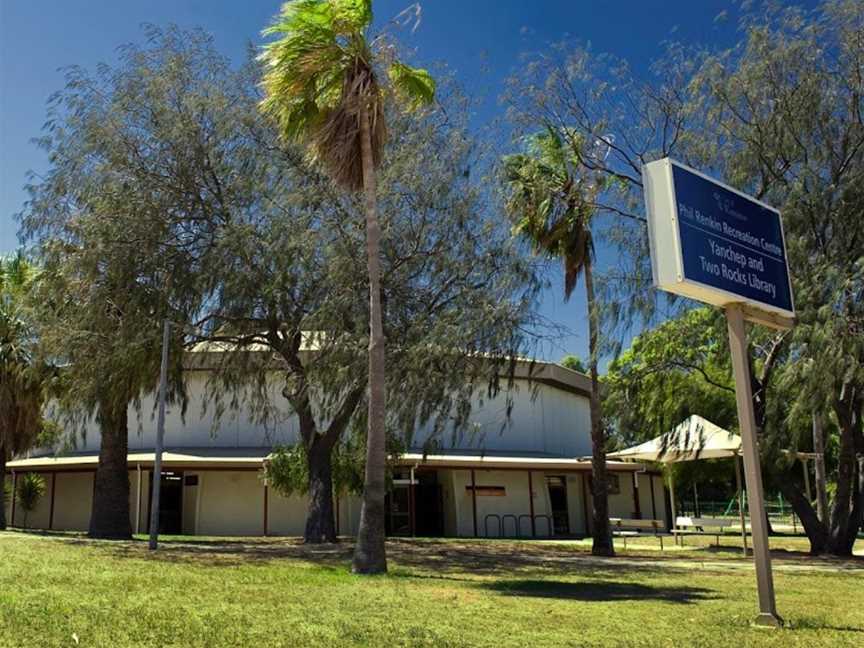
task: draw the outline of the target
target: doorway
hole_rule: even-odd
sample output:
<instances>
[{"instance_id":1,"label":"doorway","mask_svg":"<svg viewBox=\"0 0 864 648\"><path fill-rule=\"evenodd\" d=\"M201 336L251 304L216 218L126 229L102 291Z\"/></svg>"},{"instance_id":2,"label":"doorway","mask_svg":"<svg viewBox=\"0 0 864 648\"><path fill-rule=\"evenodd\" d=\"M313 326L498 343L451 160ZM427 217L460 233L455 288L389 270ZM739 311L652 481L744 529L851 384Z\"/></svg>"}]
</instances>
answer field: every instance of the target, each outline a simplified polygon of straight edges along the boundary
<instances>
[{"instance_id":1,"label":"doorway","mask_svg":"<svg viewBox=\"0 0 864 648\"><path fill-rule=\"evenodd\" d=\"M553 536L570 535L569 520L569 511L568 507L566 478L562 476L547 476L546 480L552 514L553 524Z\"/></svg>"},{"instance_id":2,"label":"doorway","mask_svg":"<svg viewBox=\"0 0 864 648\"><path fill-rule=\"evenodd\" d=\"M422 537L440 537L444 535L444 521L442 488L438 481L436 472L415 472L415 535Z\"/></svg>"},{"instance_id":3,"label":"doorway","mask_svg":"<svg viewBox=\"0 0 864 648\"><path fill-rule=\"evenodd\" d=\"M392 487L386 497L385 504L387 513L385 521L385 533L389 536L411 536L411 505L409 484L401 483L407 480L394 479Z\"/></svg>"},{"instance_id":4,"label":"doorway","mask_svg":"<svg viewBox=\"0 0 864 648\"><path fill-rule=\"evenodd\" d=\"M182 533L183 489L183 472L162 472L159 497L159 534L178 535ZM148 496L148 503L152 494L152 472L151 474L151 490ZM149 518L147 526L149 531Z\"/></svg>"}]
</instances>

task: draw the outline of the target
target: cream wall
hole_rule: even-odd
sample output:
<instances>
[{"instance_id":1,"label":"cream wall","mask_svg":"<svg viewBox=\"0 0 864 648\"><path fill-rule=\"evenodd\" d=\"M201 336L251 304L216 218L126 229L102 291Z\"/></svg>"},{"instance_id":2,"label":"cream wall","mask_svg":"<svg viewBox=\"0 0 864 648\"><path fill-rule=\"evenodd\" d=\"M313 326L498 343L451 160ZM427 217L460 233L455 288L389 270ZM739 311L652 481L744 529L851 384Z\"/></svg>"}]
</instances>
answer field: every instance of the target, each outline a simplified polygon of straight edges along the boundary
<instances>
[{"instance_id":1,"label":"cream wall","mask_svg":"<svg viewBox=\"0 0 864 648\"><path fill-rule=\"evenodd\" d=\"M89 528L92 504L94 477L94 472L57 473L54 520L53 530L62 530L85 531Z\"/></svg>"},{"instance_id":2,"label":"cream wall","mask_svg":"<svg viewBox=\"0 0 864 648\"><path fill-rule=\"evenodd\" d=\"M11 506L12 496L11 498L12 481L11 476L5 477L5 482L10 490L10 497L8 502L4 502L5 508L5 517L7 525L11 525Z\"/></svg>"},{"instance_id":3,"label":"cream wall","mask_svg":"<svg viewBox=\"0 0 864 648\"><path fill-rule=\"evenodd\" d=\"M527 471L475 470L475 486L504 486L506 493L504 497L477 495L477 535L481 537L486 535L485 521L487 515L493 514L501 516L508 515L530 515L529 482ZM472 484L470 470L451 470L451 475L453 505L449 510L445 499L445 533L465 537L474 536L473 515L473 504L470 490L466 488ZM532 479L534 511L535 516L551 514L551 510L544 472L532 471ZM531 529L528 518L521 520L520 534L524 537L530 537ZM498 525L495 519L489 519L489 537L498 536ZM537 536L546 535L545 521L539 519L536 524ZM504 531L505 535L513 535L513 526L512 519L508 519Z\"/></svg>"},{"instance_id":4,"label":"cream wall","mask_svg":"<svg viewBox=\"0 0 864 648\"><path fill-rule=\"evenodd\" d=\"M269 534L274 535L299 536L304 534L305 527L306 513L308 506L308 498L304 496L298 496L284 497L271 488L268 488L268 522Z\"/></svg>"},{"instance_id":5,"label":"cream wall","mask_svg":"<svg viewBox=\"0 0 864 648\"><path fill-rule=\"evenodd\" d=\"M662 476L643 473L639 475L639 496L642 518L647 519L655 519L666 522L665 499L665 493L663 487ZM654 492L654 508L652 511L652 487Z\"/></svg>"},{"instance_id":6,"label":"cream wall","mask_svg":"<svg viewBox=\"0 0 864 648\"><path fill-rule=\"evenodd\" d=\"M570 528L571 534L578 535L588 535L585 518L585 506L586 502L583 500L584 494L584 482L583 473L570 473L566 474L568 504Z\"/></svg>"},{"instance_id":7,"label":"cream wall","mask_svg":"<svg viewBox=\"0 0 864 648\"><path fill-rule=\"evenodd\" d=\"M258 471L201 471L199 478L200 499L198 505L198 535L262 535L264 530L264 485L260 478Z\"/></svg>"},{"instance_id":8,"label":"cream wall","mask_svg":"<svg viewBox=\"0 0 864 648\"><path fill-rule=\"evenodd\" d=\"M347 494L339 498L338 505L338 525L337 532L341 535L356 535L359 525L360 514L362 506L362 501L359 495ZM304 512L304 521L305 519L305 510Z\"/></svg>"}]
</instances>

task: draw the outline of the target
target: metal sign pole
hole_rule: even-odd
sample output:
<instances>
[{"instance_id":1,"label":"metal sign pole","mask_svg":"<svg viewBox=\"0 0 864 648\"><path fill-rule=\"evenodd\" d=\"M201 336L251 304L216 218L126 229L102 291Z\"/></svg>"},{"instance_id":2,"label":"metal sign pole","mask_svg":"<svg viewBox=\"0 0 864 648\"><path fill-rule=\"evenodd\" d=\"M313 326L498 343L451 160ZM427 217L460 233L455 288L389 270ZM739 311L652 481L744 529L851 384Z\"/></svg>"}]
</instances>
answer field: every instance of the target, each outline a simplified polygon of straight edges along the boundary
<instances>
[{"instance_id":1,"label":"metal sign pole","mask_svg":"<svg viewBox=\"0 0 864 648\"><path fill-rule=\"evenodd\" d=\"M737 410L742 441L742 451L745 473L745 480L749 496L749 514L752 532L753 553L756 571L760 612L755 621L758 625L782 626L782 620L777 613L768 541L762 482L748 358L748 352L743 311L738 304L725 307L736 390Z\"/></svg>"},{"instance_id":2,"label":"metal sign pole","mask_svg":"<svg viewBox=\"0 0 864 648\"><path fill-rule=\"evenodd\" d=\"M159 531L161 474L165 421L165 406L167 386L168 352L170 329L170 322L166 319L164 323L161 356L159 395L156 444L154 452L154 467L151 488L152 493L150 511L149 550L156 550L158 546L158 535Z\"/></svg>"}]
</instances>

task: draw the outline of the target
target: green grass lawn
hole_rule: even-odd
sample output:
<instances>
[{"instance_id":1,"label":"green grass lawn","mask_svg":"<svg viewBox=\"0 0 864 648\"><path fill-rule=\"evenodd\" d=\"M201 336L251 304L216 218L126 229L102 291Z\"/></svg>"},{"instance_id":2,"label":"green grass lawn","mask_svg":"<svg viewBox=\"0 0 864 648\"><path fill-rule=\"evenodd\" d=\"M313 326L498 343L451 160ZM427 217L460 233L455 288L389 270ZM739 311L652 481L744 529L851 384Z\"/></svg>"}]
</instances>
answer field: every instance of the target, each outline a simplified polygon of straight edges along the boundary
<instances>
[{"instance_id":1,"label":"green grass lawn","mask_svg":"<svg viewBox=\"0 0 864 648\"><path fill-rule=\"evenodd\" d=\"M586 543L403 540L389 542L391 574L372 578L349 574L351 543L312 548L288 539L172 539L151 555L143 542L95 543L76 536L42 536L0 532L0 646L55 646L383 646L864 646L864 560L814 561L795 551L805 548L799 540L782 541L775 563L778 606L788 625L780 631L755 628L749 623L755 614L755 583L752 570L732 545L715 550L694 539L693 547L659 552L645 539L612 561L592 559Z\"/></svg>"}]
</instances>

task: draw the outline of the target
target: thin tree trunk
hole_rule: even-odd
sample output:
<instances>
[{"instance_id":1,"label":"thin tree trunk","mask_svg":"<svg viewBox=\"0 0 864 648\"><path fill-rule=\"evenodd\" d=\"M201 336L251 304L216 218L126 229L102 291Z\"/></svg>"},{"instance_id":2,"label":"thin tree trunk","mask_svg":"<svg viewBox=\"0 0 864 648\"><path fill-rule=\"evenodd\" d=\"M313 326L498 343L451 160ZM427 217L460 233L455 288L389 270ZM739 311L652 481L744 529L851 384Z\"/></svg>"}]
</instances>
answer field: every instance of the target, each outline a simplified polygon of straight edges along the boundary
<instances>
[{"instance_id":1,"label":"thin tree trunk","mask_svg":"<svg viewBox=\"0 0 864 648\"><path fill-rule=\"evenodd\" d=\"M356 547L353 562L353 572L371 574L387 572L385 541L385 481L386 459L385 414L386 393L385 378L385 342L382 321L380 274L380 228L377 212L376 183L371 144L371 127L367 107L362 105L360 116L363 173L366 219L366 241L370 296L369 390L366 465L363 499Z\"/></svg>"},{"instance_id":2,"label":"thin tree trunk","mask_svg":"<svg viewBox=\"0 0 864 648\"><path fill-rule=\"evenodd\" d=\"M307 463L309 478L309 502L303 542L310 544L331 543L336 542L336 538L333 501L332 468L332 447L319 438L307 450Z\"/></svg>"},{"instance_id":3,"label":"thin tree trunk","mask_svg":"<svg viewBox=\"0 0 864 648\"><path fill-rule=\"evenodd\" d=\"M89 529L89 536L94 538L115 539L131 539L130 504L130 490L127 459L128 445L127 415L125 404L114 411L101 411L98 417L101 435L101 442L99 460L95 478L92 512Z\"/></svg>"},{"instance_id":4,"label":"thin tree trunk","mask_svg":"<svg viewBox=\"0 0 864 648\"><path fill-rule=\"evenodd\" d=\"M599 387L598 358L599 314L596 309L590 254L586 256L584 268L589 325L589 366L591 381L590 408L592 451L592 474L593 486L592 497L593 519L593 532L592 555L609 556L615 555L609 522L608 501L608 482L606 462L606 440L602 422Z\"/></svg>"},{"instance_id":5,"label":"thin tree trunk","mask_svg":"<svg viewBox=\"0 0 864 648\"><path fill-rule=\"evenodd\" d=\"M822 424L821 414L814 413L812 419L813 444L816 457L814 461L817 514L820 521L826 526L828 522L828 515L827 482L824 455L824 430Z\"/></svg>"},{"instance_id":6,"label":"thin tree trunk","mask_svg":"<svg viewBox=\"0 0 864 648\"><path fill-rule=\"evenodd\" d=\"M851 555L864 519L864 451L859 456L861 457L857 464L857 471L856 488L854 493L849 525L847 532L846 547L844 547L844 555Z\"/></svg>"},{"instance_id":7,"label":"thin tree trunk","mask_svg":"<svg viewBox=\"0 0 864 648\"><path fill-rule=\"evenodd\" d=\"M6 513L5 488L6 484L6 462L7 460L5 447L0 445L0 478L2 481L3 493L4 497L2 502L2 506L0 506L0 530L4 530L7 528Z\"/></svg>"},{"instance_id":8,"label":"thin tree trunk","mask_svg":"<svg viewBox=\"0 0 864 648\"><path fill-rule=\"evenodd\" d=\"M840 445L838 455L838 464L835 495L832 507L828 541L826 550L830 555L845 556L851 555L851 548L849 544L849 536L853 533L857 534L858 526L852 516L855 500L857 496L855 443L856 425L860 426L860 421L855 421L859 411L855 409L857 400L853 395L843 399L838 399L835 404L840 434Z\"/></svg>"}]
</instances>

